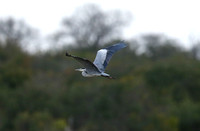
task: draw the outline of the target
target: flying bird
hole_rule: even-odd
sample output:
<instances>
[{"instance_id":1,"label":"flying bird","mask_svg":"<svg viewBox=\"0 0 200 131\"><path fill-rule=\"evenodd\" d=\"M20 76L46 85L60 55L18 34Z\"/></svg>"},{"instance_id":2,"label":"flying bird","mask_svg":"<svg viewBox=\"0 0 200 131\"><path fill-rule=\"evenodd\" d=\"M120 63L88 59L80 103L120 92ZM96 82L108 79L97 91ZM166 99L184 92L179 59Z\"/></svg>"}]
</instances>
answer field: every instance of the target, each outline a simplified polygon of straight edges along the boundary
<instances>
[{"instance_id":1,"label":"flying bird","mask_svg":"<svg viewBox=\"0 0 200 131\"><path fill-rule=\"evenodd\" d=\"M74 58L76 60L83 65L84 68L76 69L74 70L82 72L82 76L86 77L90 77L99 76L106 77L112 79L114 78L110 76L110 75L104 72L113 54L119 50L126 47L127 45L125 43L122 42L115 44L111 46L98 50L96 57L93 63L87 59L72 55L67 52L66 51L66 56Z\"/></svg>"}]
</instances>

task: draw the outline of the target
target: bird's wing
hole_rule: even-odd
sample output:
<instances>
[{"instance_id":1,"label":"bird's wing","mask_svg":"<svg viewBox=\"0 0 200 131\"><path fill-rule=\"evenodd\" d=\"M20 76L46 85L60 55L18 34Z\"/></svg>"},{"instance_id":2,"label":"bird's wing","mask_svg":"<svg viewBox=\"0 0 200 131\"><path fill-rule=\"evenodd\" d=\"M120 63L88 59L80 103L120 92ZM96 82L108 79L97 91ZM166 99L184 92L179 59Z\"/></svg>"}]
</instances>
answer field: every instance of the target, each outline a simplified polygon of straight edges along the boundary
<instances>
[{"instance_id":1,"label":"bird's wing","mask_svg":"<svg viewBox=\"0 0 200 131\"><path fill-rule=\"evenodd\" d=\"M70 54L69 55L66 51L66 56L74 58L76 60L84 66L84 69L85 67L87 71L91 71L91 72L95 71L99 72L98 68L90 61L86 59L80 57L74 56Z\"/></svg>"},{"instance_id":2,"label":"bird's wing","mask_svg":"<svg viewBox=\"0 0 200 131\"><path fill-rule=\"evenodd\" d=\"M119 43L118 43L103 49L100 49L97 53L96 57L93 63L94 63L95 66L102 72L104 72L106 67L108 64L113 54L117 51L121 49L126 47L127 45L125 43L121 42Z\"/></svg>"}]
</instances>

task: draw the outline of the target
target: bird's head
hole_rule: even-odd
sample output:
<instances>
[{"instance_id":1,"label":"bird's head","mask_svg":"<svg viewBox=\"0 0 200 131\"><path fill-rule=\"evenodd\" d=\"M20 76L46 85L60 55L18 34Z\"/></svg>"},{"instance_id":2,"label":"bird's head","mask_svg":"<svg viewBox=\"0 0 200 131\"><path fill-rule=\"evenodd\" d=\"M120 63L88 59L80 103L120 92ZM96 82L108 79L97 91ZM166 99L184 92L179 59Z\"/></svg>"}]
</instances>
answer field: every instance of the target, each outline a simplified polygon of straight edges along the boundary
<instances>
[{"instance_id":1,"label":"bird's head","mask_svg":"<svg viewBox=\"0 0 200 131\"><path fill-rule=\"evenodd\" d=\"M83 68L78 68L80 69L75 69L75 71L79 71L82 72L86 70Z\"/></svg>"},{"instance_id":2,"label":"bird's head","mask_svg":"<svg viewBox=\"0 0 200 131\"><path fill-rule=\"evenodd\" d=\"M81 68L79 69L75 69L75 71L79 71L83 73L80 73L83 75L81 76L88 77L87 74L86 69L85 68Z\"/></svg>"}]
</instances>

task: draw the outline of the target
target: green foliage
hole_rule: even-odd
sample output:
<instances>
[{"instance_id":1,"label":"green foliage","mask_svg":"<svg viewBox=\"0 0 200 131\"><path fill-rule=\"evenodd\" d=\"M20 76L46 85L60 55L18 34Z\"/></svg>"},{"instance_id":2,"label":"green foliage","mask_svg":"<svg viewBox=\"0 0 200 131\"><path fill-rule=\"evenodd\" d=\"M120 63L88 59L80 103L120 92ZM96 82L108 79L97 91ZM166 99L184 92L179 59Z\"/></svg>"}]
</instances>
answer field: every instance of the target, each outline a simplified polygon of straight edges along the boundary
<instances>
[{"instance_id":1,"label":"green foliage","mask_svg":"<svg viewBox=\"0 0 200 131\"><path fill-rule=\"evenodd\" d=\"M27 112L23 112L18 115L15 120L15 127L16 131L28 131L26 130L33 131L39 130L48 131L63 131L66 126L66 121L62 119L58 119L58 120L52 118L52 117L49 113L45 112L36 112L32 114L31 114Z\"/></svg>"},{"instance_id":2,"label":"green foliage","mask_svg":"<svg viewBox=\"0 0 200 131\"><path fill-rule=\"evenodd\" d=\"M176 115L180 118L179 122L180 124L179 126L180 130L186 131L191 130L199 130L200 128L199 129L200 119L200 105L195 103L188 99L186 100L180 104L176 109L175 107L176 112L175 110Z\"/></svg>"},{"instance_id":3,"label":"green foliage","mask_svg":"<svg viewBox=\"0 0 200 131\"><path fill-rule=\"evenodd\" d=\"M200 130L200 94L200 61L189 56L189 52L183 51L179 48L168 44L169 40L157 40L159 45L154 45L145 53L138 56L135 50L125 49L117 53L112 59L106 71L117 78L114 80L98 77L99 78L85 78L81 76L79 72L75 72L74 68L82 67L73 60L65 57L65 51L51 52L31 55L23 51L17 44L11 43L0 44L0 130L9 131L36 131L40 130L47 131L62 131L66 129L72 129L78 131L130 131L137 130L144 131L148 130L159 131ZM85 57L91 60L95 57L96 50L89 48L82 49L72 49L71 53L76 55Z\"/></svg>"},{"instance_id":4,"label":"green foliage","mask_svg":"<svg viewBox=\"0 0 200 131\"><path fill-rule=\"evenodd\" d=\"M29 79L31 74L31 67L30 69L31 62L30 57L22 51L20 47L14 43L8 43L5 46L1 45L0 46L0 67L0 75L1 73L0 79L0 83L5 86L7 86L10 88L14 88L18 86L23 84L24 82L25 81Z\"/></svg>"}]
</instances>

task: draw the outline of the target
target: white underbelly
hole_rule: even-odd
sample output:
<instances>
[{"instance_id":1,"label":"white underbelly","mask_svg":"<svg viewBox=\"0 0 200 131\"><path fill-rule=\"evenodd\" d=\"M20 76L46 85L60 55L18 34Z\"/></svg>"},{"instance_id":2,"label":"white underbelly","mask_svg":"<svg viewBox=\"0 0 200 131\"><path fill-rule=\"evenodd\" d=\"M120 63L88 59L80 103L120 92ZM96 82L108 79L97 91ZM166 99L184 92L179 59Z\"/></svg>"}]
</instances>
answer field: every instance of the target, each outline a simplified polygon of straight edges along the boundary
<instances>
[{"instance_id":1,"label":"white underbelly","mask_svg":"<svg viewBox=\"0 0 200 131\"><path fill-rule=\"evenodd\" d=\"M86 77L90 77L101 76L101 74L99 73L90 74L83 72L82 71L82 76Z\"/></svg>"}]
</instances>

